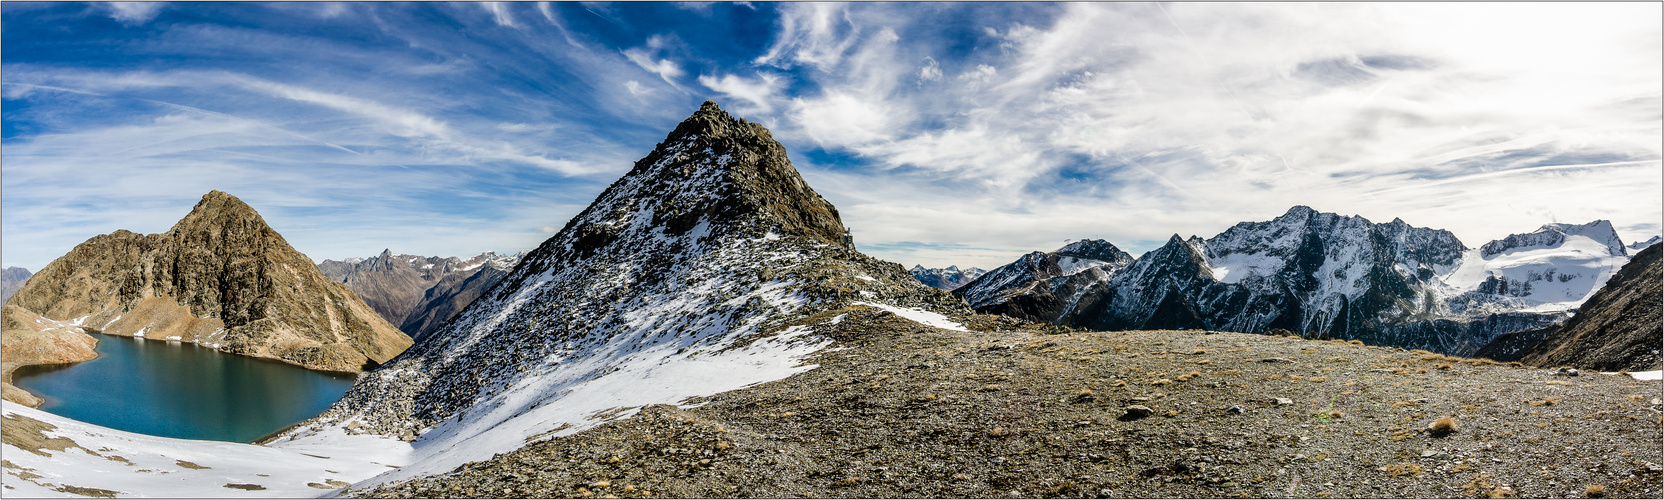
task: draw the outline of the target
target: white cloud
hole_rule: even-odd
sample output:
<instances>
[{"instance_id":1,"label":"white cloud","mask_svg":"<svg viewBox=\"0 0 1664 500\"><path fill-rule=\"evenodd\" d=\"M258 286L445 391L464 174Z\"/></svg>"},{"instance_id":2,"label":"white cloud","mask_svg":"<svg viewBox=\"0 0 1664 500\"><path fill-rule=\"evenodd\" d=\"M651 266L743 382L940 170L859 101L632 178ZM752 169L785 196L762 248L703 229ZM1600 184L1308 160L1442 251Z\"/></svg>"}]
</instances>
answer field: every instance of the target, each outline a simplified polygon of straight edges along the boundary
<instances>
[{"instance_id":1,"label":"white cloud","mask_svg":"<svg viewBox=\"0 0 1664 500\"><path fill-rule=\"evenodd\" d=\"M1660 74L1664 74L1664 43L1657 5L1532 4L1527 10L1487 4L1124 4L1070 3L1052 21L985 29L1004 51L957 62L959 83L914 93L865 82L895 66L922 83L947 64L916 63L933 46L898 42L892 50L869 50L861 68L854 65L853 34L895 28L901 39L928 42L907 19L886 21L865 4L834 12L851 23L837 37L803 28L808 8L784 14L782 35L765 61L783 60L805 47L837 48L810 52L825 71L809 75L825 94L795 98L794 130L825 148L853 151L879 168L845 172L866 179L851 190L896 184L896 174L925 186L952 186L951 199L896 193L840 208L861 242L893 250L899 242L921 242L946 248L1009 248L1013 242L1036 242L1016 250L1055 249L1053 242L1098 232L1116 242L1165 239L1172 232L1210 236L1238 221L1270 219L1296 203L1385 222L1399 216L1412 224L1450 229L1470 245L1539 226L1549 214L1574 223L1600 218L1655 228L1662 215ZM852 197L832 186L829 198Z\"/></svg>"},{"instance_id":2,"label":"white cloud","mask_svg":"<svg viewBox=\"0 0 1664 500\"><path fill-rule=\"evenodd\" d=\"M508 27L517 27L514 19L508 9L508 5L503 2L482 2L478 4L492 15L493 19L497 25Z\"/></svg>"},{"instance_id":3,"label":"white cloud","mask_svg":"<svg viewBox=\"0 0 1664 500\"><path fill-rule=\"evenodd\" d=\"M918 71L920 82L933 81L939 81L943 77L939 64L935 59L927 57L924 65Z\"/></svg>"},{"instance_id":4,"label":"white cloud","mask_svg":"<svg viewBox=\"0 0 1664 500\"><path fill-rule=\"evenodd\" d=\"M779 32L774 43L765 54L755 59L754 64L788 67L794 64L806 64L825 71L839 63L844 57L846 52L859 41L859 29L850 18L845 4L823 3L782 3Z\"/></svg>"},{"instance_id":5,"label":"white cloud","mask_svg":"<svg viewBox=\"0 0 1664 500\"><path fill-rule=\"evenodd\" d=\"M634 63L641 68L657 75L667 83L676 86L675 79L680 77L685 73L677 64L667 59L654 60L651 51L639 48L633 48L622 51L629 61ZM650 43L649 48L652 48Z\"/></svg>"},{"instance_id":6,"label":"white cloud","mask_svg":"<svg viewBox=\"0 0 1664 500\"><path fill-rule=\"evenodd\" d=\"M160 11L167 4L160 2L108 2L101 5L108 9L110 17L127 25L136 25L146 23L154 19Z\"/></svg>"},{"instance_id":7,"label":"white cloud","mask_svg":"<svg viewBox=\"0 0 1664 500\"><path fill-rule=\"evenodd\" d=\"M770 73L759 72L756 79L748 79L729 74L719 78L708 75L702 75L697 79L701 84L730 98L744 101L744 105L735 107L734 111L744 114L769 114L773 112L776 95L783 85L778 76Z\"/></svg>"}]
</instances>

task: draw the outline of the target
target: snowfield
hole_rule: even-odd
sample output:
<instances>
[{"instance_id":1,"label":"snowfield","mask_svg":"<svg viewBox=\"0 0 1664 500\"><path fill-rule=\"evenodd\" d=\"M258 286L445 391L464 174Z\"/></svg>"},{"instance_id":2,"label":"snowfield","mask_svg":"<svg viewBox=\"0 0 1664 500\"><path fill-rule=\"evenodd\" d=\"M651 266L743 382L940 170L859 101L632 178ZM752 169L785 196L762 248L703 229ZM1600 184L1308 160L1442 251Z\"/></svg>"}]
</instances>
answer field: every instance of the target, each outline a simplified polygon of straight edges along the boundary
<instances>
[{"instance_id":1,"label":"snowfield","mask_svg":"<svg viewBox=\"0 0 1664 500\"><path fill-rule=\"evenodd\" d=\"M101 490L119 497L223 498L228 497L318 497L406 463L412 449L407 443L368 435L349 436L341 432L322 433L274 446L157 437L116 430L80 422L6 401L0 404L9 434L15 432L26 438L2 444L6 465L0 479L5 497L85 497L76 491ZM39 443L40 449L24 449L32 442ZM40 440L26 439L37 432Z\"/></svg>"}]
</instances>

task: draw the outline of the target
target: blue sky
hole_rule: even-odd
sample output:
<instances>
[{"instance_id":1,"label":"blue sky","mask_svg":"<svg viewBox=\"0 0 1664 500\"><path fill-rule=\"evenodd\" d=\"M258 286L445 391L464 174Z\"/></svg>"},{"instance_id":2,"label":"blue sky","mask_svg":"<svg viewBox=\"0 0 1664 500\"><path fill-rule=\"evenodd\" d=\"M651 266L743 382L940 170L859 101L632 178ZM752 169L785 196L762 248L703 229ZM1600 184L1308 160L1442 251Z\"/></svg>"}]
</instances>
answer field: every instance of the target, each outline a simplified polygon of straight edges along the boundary
<instances>
[{"instance_id":1,"label":"blue sky","mask_svg":"<svg viewBox=\"0 0 1664 500\"><path fill-rule=\"evenodd\" d=\"M121 230L164 232L208 190L223 189L250 203L295 247L316 260L394 252L442 256L526 250L550 236L707 98L771 129L809 183L838 207L863 252L907 265L996 267L1029 250L1053 250L1071 239L1102 237L1137 255L1175 234L1211 236L1240 221L1267 220L1300 203L1324 211L1451 230L1471 247L1548 223L1611 219L1627 242L1658 234L1664 213L1664 16L1658 3L1566 4L861 3L857 4L587 3L3 3L2 124L0 131L0 261L36 270L91 236Z\"/></svg>"}]
</instances>

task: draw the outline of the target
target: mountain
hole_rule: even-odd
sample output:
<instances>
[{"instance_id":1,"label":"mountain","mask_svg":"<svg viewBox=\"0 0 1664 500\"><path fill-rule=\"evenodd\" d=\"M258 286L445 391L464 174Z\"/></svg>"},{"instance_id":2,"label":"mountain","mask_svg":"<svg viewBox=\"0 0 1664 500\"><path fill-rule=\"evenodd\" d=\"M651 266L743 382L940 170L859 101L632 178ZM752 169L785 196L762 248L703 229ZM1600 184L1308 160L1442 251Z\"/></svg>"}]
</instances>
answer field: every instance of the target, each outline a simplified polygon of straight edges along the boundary
<instances>
[{"instance_id":1,"label":"mountain","mask_svg":"<svg viewBox=\"0 0 1664 500\"><path fill-rule=\"evenodd\" d=\"M443 276L439 281L425 291L422 297L405 316L400 328L419 340L441 327L507 275L512 268L527 252L522 252L514 255L500 256L489 252L463 262L464 266Z\"/></svg>"},{"instance_id":2,"label":"mountain","mask_svg":"<svg viewBox=\"0 0 1664 500\"><path fill-rule=\"evenodd\" d=\"M385 321L344 286L325 277L306 256L294 250L254 209L229 194L214 190L203 197L186 216L165 233L142 235L123 230L89 239L38 272L7 303L64 327L84 328L107 334L190 342L229 353L268 358L318 370L357 372L392 358L411 344L410 338ZM21 336L38 335L39 331L24 331Z\"/></svg>"},{"instance_id":3,"label":"mountain","mask_svg":"<svg viewBox=\"0 0 1664 500\"><path fill-rule=\"evenodd\" d=\"M1268 222L1242 222L1209 239L1173 237L1162 247L1147 253L1108 283L1089 292L1068 320L1080 326L1108 329L1151 328L1201 328L1255 333L1282 328L1320 338L1357 338L1381 320L1400 321L1417 317L1433 307L1416 291L1442 270L1455 265L1465 247L1447 231L1412 227L1400 220L1376 225L1361 217L1346 217L1298 206Z\"/></svg>"},{"instance_id":4,"label":"mountain","mask_svg":"<svg viewBox=\"0 0 1664 500\"><path fill-rule=\"evenodd\" d=\"M958 299L916 281L901 266L865 256L855 250L835 208L803 182L781 146L763 126L732 117L708 101L575 218L530 253L501 281L450 321L397 358L366 375L332 408L282 437L279 442L335 433L380 435L410 441L412 464L376 479L381 482L437 472L518 448L541 436L572 433L651 404L669 404L781 378L809 369L798 360L834 341L820 333L863 311L950 325L943 314L969 314Z\"/></svg>"},{"instance_id":5,"label":"mountain","mask_svg":"<svg viewBox=\"0 0 1664 500\"><path fill-rule=\"evenodd\" d=\"M973 267L962 271L956 266L950 266L946 268L925 268L916 264L909 272L916 279L928 286L947 291L951 291L968 283L987 272L981 269Z\"/></svg>"},{"instance_id":6,"label":"mountain","mask_svg":"<svg viewBox=\"0 0 1664 500\"><path fill-rule=\"evenodd\" d=\"M1640 252L1579 308L1578 313L1556 330L1547 334L1521 356L1520 361L1537 366L1569 366L1601 371L1648 371L1661 369L1660 350L1664 335L1664 285L1661 281L1664 269L1661 265L1661 244L1655 243Z\"/></svg>"},{"instance_id":7,"label":"mountain","mask_svg":"<svg viewBox=\"0 0 1664 500\"><path fill-rule=\"evenodd\" d=\"M0 274L0 305L9 299L12 294L22 287L32 274L31 272L24 268L14 266L5 268Z\"/></svg>"},{"instance_id":8,"label":"mountain","mask_svg":"<svg viewBox=\"0 0 1664 500\"><path fill-rule=\"evenodd\" d=\"M1531 233L1516 234L1487 243L1476 250L1469 250L1455 269L1438 277L1441 285L1430 289L1434 294L1443 299L1451 315L1477 315L1500 312L1568 312L1575 309L1599 289L1630 257L1609 221L1599 220L1586 224L1576 225L1556 223L1548 224Z\"/></svg>"},{"instance_id":9,"label":"mountain","mask_svg":"<svg viewBox=\"0 0 1664 500\"><path fill-rule=\"evenodd\" d=\"M1201 329L1259 333L1282 329L1313 338L1359 340L1369 344L1428 350L1449 354L1470 354L1501 333L1540 327L1565 318L1564 309L1527 310L1523 307L1485 309L1466 305L1475 296L1487 296L1482 289L1469 292L1447 282L1460 269L1487 269L1471 262L1508 262L1518 254L1556 245L1555 236L1523 237L1472 252L1448 231L1414 227L1399 219L1382 224L1297 206L1271 221L1240 223L1209 239L1172 237L1164 246L1145 254L1107 281L1090 286L1069 312L1053 321L1078 327L1109 330L1148 329ZM1525 304L1521 299L1487 298L1488 303ZM1561 238L1559 244L1574 240L1581 246L1587 238ZM1593 224L1586 233L1599 232Z\"/></svg>"},{"instance_id":10,"label":"mountain","mask_svg":"<svg viewBox=\"0 0 1664 500\"><path fill-rule=\"evenodd\" d=\"M990 314L1000 314L1034 321L1051 322L1071 312L1083 293L1091 287L1103 283L1134 260L1130 255L1104 240L1089 239L1071 243L1053 252L1032 252L1011 263L993 270L953 291L977 311Z\"/></svg>"},{"instance_id":11,"label":"mountain","mask_svg":"<svg viewBox=\"0 0 1664 500\"><path fill-rule=\"evenodd\" d=\"M333 280L343 283L390 323L396 325L413 338L423 336L440 326L467 302L455 303L461 299L471 300L502 277L525 254L504 255L488 252L466 259L446 257L394 254L385 249L381 254L367 258L351 258L343 260L326 260L318 264L320 271ZM463 290L464 283L468 283L469 291Z\"/></svg>"},{"instance_id":12,"label":"mountain","mask_svg":"<svg viewBox=\"0 0 1664 500\"><path fill-rule=\"evenodd\" d=\"M1647 240L1639 242L1632 243L1626 246L1626 249L1632 253L1637 252L1660 242L1664 241L1664 237L1658 236L1653 236Z\"/></svg>"}]
</instances>

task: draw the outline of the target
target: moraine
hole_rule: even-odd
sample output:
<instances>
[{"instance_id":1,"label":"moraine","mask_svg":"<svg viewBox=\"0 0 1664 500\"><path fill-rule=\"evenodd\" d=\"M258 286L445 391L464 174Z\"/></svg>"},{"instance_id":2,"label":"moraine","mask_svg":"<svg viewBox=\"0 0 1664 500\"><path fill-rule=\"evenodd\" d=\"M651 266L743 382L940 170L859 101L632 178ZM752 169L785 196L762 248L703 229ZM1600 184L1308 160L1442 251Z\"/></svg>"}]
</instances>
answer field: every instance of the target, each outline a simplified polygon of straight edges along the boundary
<instances>
[{"instance_id":1,"label":"moraine","mask_svg":"<svg viewBox=\"0 0 1664 500\"><path fill-rule=\"evenodd\" d=\"M277 361L228 354L187 343L94 334L99 341L97 359L69 365L40 365L20 368L15 374L15 384L47 399L40 409L91 424L156 436L249 443L310 417L337 401L355 379L352 375L313 371Z\"/></svg>"}]
</instances>

